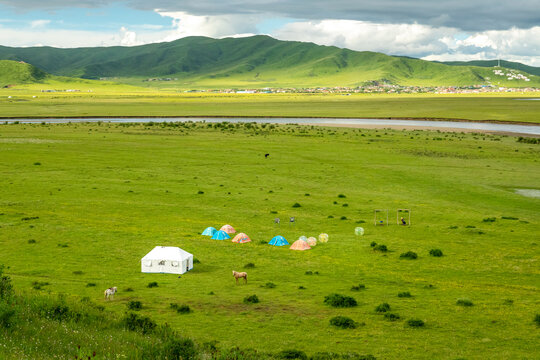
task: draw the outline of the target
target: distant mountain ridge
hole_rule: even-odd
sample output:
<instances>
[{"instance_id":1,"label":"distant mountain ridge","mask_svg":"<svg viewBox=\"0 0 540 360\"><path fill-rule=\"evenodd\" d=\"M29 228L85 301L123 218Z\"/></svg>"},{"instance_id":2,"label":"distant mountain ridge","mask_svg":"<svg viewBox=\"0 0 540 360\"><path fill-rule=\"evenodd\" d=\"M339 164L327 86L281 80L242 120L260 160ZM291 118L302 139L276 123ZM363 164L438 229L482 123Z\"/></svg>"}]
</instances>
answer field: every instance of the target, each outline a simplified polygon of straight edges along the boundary
<instances>
[{"instance_id":1,"label":"distant mountain ridge","mask_svg":"<svg viewBox=\"0 0 540 360\"><path fill-rule=\"evenodd\" d=\"M404 85L433 86L463 86L492 83L502 86L540 86L540 78L528 75L529 81L517 80L510 81L503 77L496 77L491 69L480 66L456 66L404 57L390 56L379 53L344 49L301 42L277 40L267 36L252 36L254 37L216 39L201 37L189 37L170 42L158 43L132 47L104 47L63 49L48 47L18 48L0 46L0 59L24 61L52 74L56 75L94 79L115 77L122 81L140 85L145 78L158 77L178 77L178 84L185 86L227 87L231 86L254 87L358 86L372 81Z\"/></svg>"},{"instance_id":2,"label":"distant mountain ridge","mask_svg":"<svg viewBox=\"0 0 540 360\"><path fill-rule=\"evenodd\" d=\"M441 62L444 64L455 66L468 66L491 67L498 67L498 66L510 69L520 70L532 75L540 76L540 67L535 67L523 64L518 62L514 62L503 60L475 60L473 61L451 61Z\"/></svg>"}]
</instances>

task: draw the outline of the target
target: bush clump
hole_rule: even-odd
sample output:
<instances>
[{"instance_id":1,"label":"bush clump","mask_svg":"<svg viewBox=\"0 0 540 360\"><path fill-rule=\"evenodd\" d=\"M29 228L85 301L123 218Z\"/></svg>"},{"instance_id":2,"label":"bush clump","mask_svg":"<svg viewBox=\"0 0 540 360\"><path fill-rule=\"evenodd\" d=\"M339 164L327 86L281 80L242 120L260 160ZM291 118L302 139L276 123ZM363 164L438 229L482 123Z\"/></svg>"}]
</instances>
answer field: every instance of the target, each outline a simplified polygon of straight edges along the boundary
<instances>
[{"instance_id":1,"label":"bush clump","mask_svg":"<svg viewBox=\"0 0 540 360\"><path fill-rule=\"evenodd\" d=\"M345 216L342 216L341 215L340 220L346 220L349 219Z\"/></svg>"},{"instance_id":2,"label":"bush clump","mask_svg":"<svg viewBox=\"0 0 540 360\"><path fill-rule=\"evenodd\" d=\"M408 320L407 321L407 325L410 327L416 328L419 327L423 327L425 325L424 321L423 321L419 319L410 319Z\"/></svg>"},{"instance_id":3,"label":"bush clump","mask_svg":"<svg viewBox=\"0 0 540 360\"><path fill-rule=\"evenodd\" d=\"M540 314L536 314L534 320L534 321L539 328L540 326Z\"/></svg>"},{"instance_id":4,"label":"bush clump","mask_svg":"<svg viewBox=\"0 0 540 360\"><path fill-rule=\"evenodd\" d=\"M357 306L357 304L356 300L352 297L347 296L335 293L325 296L324 303L333 307L342 308L349 307L353 307Z\"/></svg>"},{"instance_id":5,"label":"bush clump","mask_svg":"<svg viewBox=\"0 0 540 360\"><path fill-rule=\"evenodd\" d=\"M184 314L191 313L192 311L188 305L179 305L175 303L171 303L170 306L170 308L175 310L178 312L176 313Z\"/></svg>"},{"instance_id":6,"label":"bush clump","mask_svg":"<svg viewBox=\"0 0 540 360\"><path fill-rule=\"evenodd\" d=\"M487 222L491 223L489 222L495 222L496 220L496 218L494 217L487 217L489 218L485 218L484 217L483 222L489 223Z\"/></svg>"},{"instance_id":7,"label":"bush clump","mask_svg":"<svg viewBox=\"0 0 540 360\"><path fill-rule=\"evenodd\" d=\"M250 262L250 263L245 264L244 267L245 268L254 268L255 266L255 264Z\"/></svg>"},{"instance_id":8,"label":"bush clump","mask_svg":"<svg viewBox=\"0 0 540 360\"><path fill-rule=\"evenodd\" d=\"M351 288L351 291L356 291L365 290L366 288L367 287L363 284L360 284L356 286L353 285Z\"/></svg>"},{"instance_id":9,"label":"bush clump","mask_svg":"<svg viewBox=\"0 0 540 360\"><path fill-rule=\"evenodd\" d=\"M346 198L346 195L342 194L340 194L339 193L338 198Z\"/></svg>"},{"instance_id":10,"label":"bush clump","mask_svg":"<svg viewBox=\"0 0 540 360\"><path fill-rule=\"evenodd\" d=\"M348 317L342 316L337 316L330 319L330 325L340 328L344 329L348 329L349 328L353 329L357 327L357 323L355 321Z\"/></svg>"},{"instance_id":11,"label":"bush clump","mask_svg":"<svg viewBox=\"0 0 540 360\"><path fill-rule=\"evenodd\" d=\"M460 299L459 298L456 302L456 305L458 305L466 307L470 307L474 305L472 301L468 299L464 298Z\"/></svg>"},{"instance_id":12,"label":"bush clump","mask_svg":"<svg viewBox=\"0 0 540 360\"><path fill-rule=\"evenodd\" d=\"M128 309L131 310L141 310L142 308L142 303L139 301L129 301L127 305Z\"/></svg>"},{"instance_id":13,"label":"bush clump","mask_svg":"<svg viewBox=\"0 0 540 360\"><path fill-rule=\"evenodd\" d=\"M295 359L308 360L308 358L306 354L302 351L293 349L287 349L289 350L284 350L278 353L277 357L281 359Z\"/></svg>"},{"instance_id":14,"label":"bush clump","mask_svg":"<svg viewBox=\"0 0 540 360\"><path fill-rule=\"evenodd\" d=\"M261 286L262 287L272 289L270 288L274 288L277 286L272 282L267 282L266 284Z\"/></svg>"},{"instance_id":15,"label":"bush clump","mask_svg":"<svg viewBox=\"0 0 540 360\"><path fill-rule=\"evenodd\" d=\"M400 317L399 315L394 313L387 312L384 314L384 318L387 320L392 321L396 321L400 319Z\"/></svg>"},{"instance_id":16,"label":"bush clump","mask_svg":"<svg viewBox=\"0 0 540 360\"><path fill-rule=\"evenodd\" d=\"M429 252L430 255L434 257L442 257L443 255L443 254L442 250L438 249L431 249Z\"/></svg>"},{"instance_id":17,"label":"bush clump","mask_svg":"<svg viewBox=\"0 0 540 360\"><path fill-rule=\"evenodd\" d=\"M390 305L387 303L380 303L375 309L376 312L381 313L390 311Z\"/></svg>"},{"instance_id":18,"label":"bush clump","mask_svg":"<svg viewBox=\"0 0 540 360\"><path fill-rule=\"evenodd\" d=\"M417 257L418 257L416 253L411 251L407 251L409 252L403 253L400 256L400 258L409 259L417 259Z\"/></svg>"},{"instance_id":19,"label":"bush clump","mask_svg":"<svg viewBox=\"0 0 540 360\"><path fill-rule=\"evenodd\" d=\"M35 244L36 242L36 240L34 239L29 239L28 242L28 244Z\"/></svg>"},{"instance_id":20,"label":"bush clump","mask_svg":"<svg viewBox=\"0 0 540 360\"><path fill-rule=\"evenodd\" d=\"M90 283L92 282L88 283L87 282L86 287L95 287L96 285L96 283Z\"/></svg>"},{"instance_id":21,"label":"bush clump","mask_svg":"<svg viewBox=\"0 0 540 360\"><path fill-rule=\"evenodd\" d=\"M409 293L411 292L406 291L408 292L400 292L398 293L398 297L403 298L410 298L413 296Z\"/></svg>"},{"instance_id":22,"label":"bush clump","mask_svg":"<svg viewBox=\"0 0 540 360\"><path fill-rule=\"evenodd\" d=\"M148 283L147 287L149 288L158 287L158 283L156 282L151 282L149 283Z\"/></svg>"},{"instance_id":23,"label":"bush clump","mask_svg":"<svg viewBox=\"0 0 540 360\"><path fill-rule=\"evenodd\" d=\"M156 328L157 324L152 320L148 317L142 317L134 313L129 313L123 318L122 322L125 328L131 331L140 332L143 334L146 334L152 331Z\"/></svg>"},{"instance_id":24,"label":"bush clump","mask_svg":"<svg viewBox=\"0 0 540 360\"><path fill-rule=\"evenodd\" d=\"M383 244L378 244L380 245L375 245L373 248L374 251L385 252L387 252L388 251L387 246Z\"/></svg>"},{"instance_id":25,"label":"bush clump","mask_svg":"<svg viewBox=\"0 0 540 360\"><path fill-rule=\"evenodd\" d=\"M294 208L298 208L301 207L301 204L297 203L295 203L291 206Z\"/></svg>"},{"instance_id":26,"label":"bush clump","mask_svg":"<svg viewBox=\"0 0 540 360\"><path fill-rule=\"evenodd\" d=\"M197 351L194 342L190 339L178 339L171 336L164 345L164 358L169 359L179 359L188 360L197 358Z\"/></svg>"},{"instance_id":27,"label":"bush clump","mask_svg":"<svg viewBox=\"0 0 540 360\"><path fill-rule=\"evenodd\" d=\"M247 304L254 303L258 303L260 302L258 296L254 294L255 295L247 296L243 299L243 302Z\"/></svg>"},{"instance_id":28,"label":"bush clump","mask_svg":"<svg viewBox=\"0 0 540 360\"><path fill-rule=\"evenodd\" d=\"M373 240L370 244L370 245L372 248L376 246L378 244L374 241Z\"/></svg>"}]
</instances>

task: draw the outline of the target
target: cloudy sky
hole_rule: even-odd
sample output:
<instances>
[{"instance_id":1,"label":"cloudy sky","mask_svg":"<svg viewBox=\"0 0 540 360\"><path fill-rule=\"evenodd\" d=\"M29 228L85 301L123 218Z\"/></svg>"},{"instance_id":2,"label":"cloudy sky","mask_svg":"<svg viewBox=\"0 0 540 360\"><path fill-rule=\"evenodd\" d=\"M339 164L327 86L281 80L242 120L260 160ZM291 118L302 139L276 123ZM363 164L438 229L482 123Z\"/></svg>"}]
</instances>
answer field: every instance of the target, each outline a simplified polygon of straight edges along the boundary
<instances>
[{"instance_id":1,"label":"cloudy sky","mask_svg":"<svg viewBox=\"0 0 540 360\"><path fill-rule=\"evenodd\" d=\"M0 0L0 46L43 46L70 47L123 45L132 46L155 42L169 41L188 36L199 35L217 38L266 34L282 40L306 41L358 50L377 51L392 55L403 55L433 60L469 60L502 58L540 67L540 0L457 0L449 1L425 0L189 0Z\"/></svg>"}]
</instances>

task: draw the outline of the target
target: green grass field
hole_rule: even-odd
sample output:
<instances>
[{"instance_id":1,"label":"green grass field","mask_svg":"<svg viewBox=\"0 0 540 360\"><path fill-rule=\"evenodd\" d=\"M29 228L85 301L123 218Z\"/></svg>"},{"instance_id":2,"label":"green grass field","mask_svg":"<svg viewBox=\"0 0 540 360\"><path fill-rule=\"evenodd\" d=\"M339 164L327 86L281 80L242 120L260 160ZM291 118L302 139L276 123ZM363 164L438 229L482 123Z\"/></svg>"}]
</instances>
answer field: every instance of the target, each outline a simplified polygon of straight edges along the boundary
<instances>
[{"instance_id":1,"label":"green grass field","mask_svg":"<svg viewBox=\"0 0 540 360\"><path fill-rule=\"evenodd\" d=\"M239 124L126 125L105 124L0 125L0 262L18 290L30 294L63 293L73 300L87 297L114 313L123 314L129 301L141 301L143 308L138 312L172 328L200 343L216 340L219 347L253 348L267 353L294 348L308 353L326 352L372 354L379 359L536 359L540 352L540 332L534 320L540 309L540 245L540 199L516 195L515 188L540 189L540 146L518 143L514 137L440 132L313 128L309 127ZM200 263L180 278L174 275L140 273L140 259L156 245L178 246L194 254ZM261 244L279 233L292 242L302 235L313 236L328 232L330 241L303 253ZM199 235L207 226L230 224L254 240L246 245L213 240ZM37 358L32 341L21 336L0 349L0 357ZM357 307L342 309L326 306L323 299L333 292L353 297L359 302ZM328 324L331 317L345 315L362 325L354 329L338 329ZM412 209L412 227L394 225L398 208ZM373 209L389 209L390 226L373 226ZM235 285L231 270L244 271L244 265L251 262L248 285ZM389 321L374 308L385 301L401 319ZM102 290L115 285L120 290L114 301L104 302ZM183 316L170 309L170 303L189 305L193 312ZM255 294L261 299L259 304L243 304L243 298ZM423 319L424 328L407 327L408 319ZM28 111L53 110L39 101L39 106L25 105ZM375 252L370 243L387 245L388 253ZM417 260L400 259L400 253L417 252ZM101 344L96 336L89 334L85 345ZM364 226L365 236L354 236L355 226ZM457 300L467 298L474 306L457 306ZM430 249L442 249L443 257L429 256ZM39 290L32 289L34 281L50 283ZM48 343L47 333L40 333L36 342ZM295 215L297 224L290 226L285 219ZM283 219L280 228L272 223L275 216ZM398 297L399 292L410 292L411 298ZM99 107L89 103L88 108L99 113ZM103 358L115 358L119 354L107 353ZM366 290L351 291L361 283ZM70 105L56 107L67 113ZM204 98L189 98L200 105ZM493 98L503 104L510 99ZM155 280L159 287L146 287ZM140 100L129 102L134 109ZM275 288L264 287L270 281Z\"/></svg>"},{"instance_id":2,"label":"green grass field","mask_svg":"<svg viewBox=\"0 0 540 360\"><path fill-rule=\"evenodd\" d=\"M360 95L345 96L341 95L272 94L180 94L171 92L137 88L124 85L116 87L98 87L91 93L39 93L37 85L32 85L25 89L8 89L0 90L0 118L21 117L106 117L125 116L129 117L144 116L186 116L303 117L404 118L464 119L469 120L540 123L540 101L516 101L515 98L533 98L539 96L534 93L520 94L462 95Z\"/></svg>"}]
</instances>

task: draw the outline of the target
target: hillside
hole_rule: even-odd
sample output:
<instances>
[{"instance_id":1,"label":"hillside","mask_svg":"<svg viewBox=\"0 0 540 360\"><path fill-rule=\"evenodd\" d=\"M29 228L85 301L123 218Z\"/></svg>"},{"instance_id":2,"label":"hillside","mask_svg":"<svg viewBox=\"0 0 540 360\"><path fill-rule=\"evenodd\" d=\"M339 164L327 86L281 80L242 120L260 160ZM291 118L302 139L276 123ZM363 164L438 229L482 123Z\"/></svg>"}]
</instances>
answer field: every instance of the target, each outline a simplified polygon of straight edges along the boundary
<instances>
[{"instance_id":1,"label":"hillside","mask_svg":"<svg viewBox=\"0 0 540 360\"><path fill-rule=\"evenodd\" d=\"M536 67L530 66L517 62L513 62L504 60L500 60L500 66L508 69L512 69L522 71L532 75L540 76L540 67ZM489 67L491 68L499 66L499 60L479 60L475 61L467 61L441 62L448 65L457 66L466 66Z\"/></svg>"},{"instance_id":2,"label":"hillside","mask_svg":"<svg viewBox=\"0 0 540 360\"><path fill-rule=\"evenodd\" d=\"M32 64L52 74L90 79L111 78L137 85L157 85L144 81L150 78L171 78L160 84L182 87L300 87L323 86L356 86L373 81L404 85L435 86L465 86L491 83L487 78L494 77L491 69L474 66L453 66L416 59L390 56L381 53L352 51L331 46L322 46L310 43L277 40L267 36L254 36L245 38L214 39L202 37L188 37L171 42L151 44L133 47L114 47L59 49L48 47L20 48L0 47L0 59L21 60ZM508 81L503 77L497 80L497 86L540 86L540 77L525 75L530 81L526 82L522 80Z\"/></svg>"},{"instance_id":3,"label":"hillside","mask_svg":"<svg viewBox=\"0 0 540 360\"><path fill-rule=\"evenodd\" d=\"M11 85L18 84L34 83L43 81L48 75L43 71L30 64L14 61L0 60L0 88L7 87Z\"/></svg>"}]
</instances>

